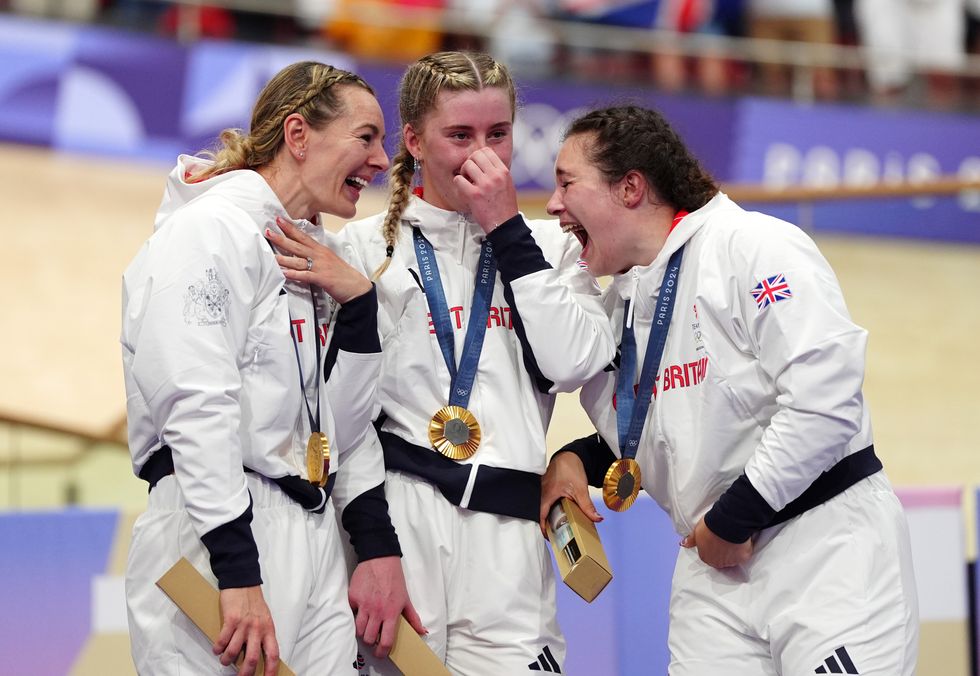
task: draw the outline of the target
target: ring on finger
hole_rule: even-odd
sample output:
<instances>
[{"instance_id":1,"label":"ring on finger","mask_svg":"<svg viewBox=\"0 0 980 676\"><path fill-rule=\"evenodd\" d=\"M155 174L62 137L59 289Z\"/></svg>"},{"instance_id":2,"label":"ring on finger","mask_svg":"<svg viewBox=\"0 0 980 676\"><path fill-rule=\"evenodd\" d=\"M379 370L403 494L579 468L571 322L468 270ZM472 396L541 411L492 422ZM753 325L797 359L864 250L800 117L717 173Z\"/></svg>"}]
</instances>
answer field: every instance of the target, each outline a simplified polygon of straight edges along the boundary
<instances>
[{"instance_id":1,"label":"ring on finger","mask_svg":"<svg viewBox=\"0 0 980 676\"><path fill-rule=\"evenodd\" d=\"M311 271L313 266L313 259L310 257L306 257L306 271Z\"/></svg>"}]
</instances>

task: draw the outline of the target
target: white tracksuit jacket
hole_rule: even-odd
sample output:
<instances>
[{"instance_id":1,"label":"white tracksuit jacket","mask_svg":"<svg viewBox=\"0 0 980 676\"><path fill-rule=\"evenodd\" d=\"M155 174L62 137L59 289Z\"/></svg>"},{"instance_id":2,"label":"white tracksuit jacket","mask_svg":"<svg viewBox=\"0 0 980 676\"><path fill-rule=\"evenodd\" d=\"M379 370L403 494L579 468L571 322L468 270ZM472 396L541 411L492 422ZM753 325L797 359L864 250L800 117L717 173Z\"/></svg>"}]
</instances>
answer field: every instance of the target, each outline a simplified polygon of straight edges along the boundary
<instances>
[{"instance_id":1,"label":"white tracksuit jacket","mask_svg":"<svg viewBox=\"0 0 980 676\"><path fill-rule=\"evenodd\" d=\"M480 422L483 437L479 450L469 459L457 463L441 457L430 445L426 431L432 414L448 403L450 378L432 325L414 250L412 228L420 228L434 248L454 328L456 358L459 362L473 295L475 272L484 234L479 225L454 212L445 211L413 196L403 215L400 236L391 265L377 282L383 355L380 401L383 412L382 437L407 442L395 458L385 442L386 467L418 474L421 465L446 467L450 473L421 474L437 484L451 502L471 509L537 520L540 479L546 465L545 437L557 391L573 391L606 366L614 354L614 338L600 303L599 290L591 276L576 264L580 248L575 238L562 232L556 221L525 221L518 216L501 225L489 236L499 265L482 354L468 407ZM354 247L369 275L384 259L386 246L381 235L382 214L347 225L341 234ZM516 470L521 474L497 474L497 469Z\"/></svg>"},{"instance_id":2,"label":"white tracksuit jacket","mask_svg":"<svg viewBox=\"0 0 980 676\"><path fill-rule=\"evenodd\" d=\"M199 536L219 530L250 508L244 466L271 479L292 475L306 478L306 443L311 430L303 397L316 410L316 339L321 343L321 359L333 364L319 388L321 427L331 443L330 473L337 473L333 498L340 508L365 491L384 482L381 459L368 448L354 452L367 427L376 404L376 385L381 361L376 334L376 307L373 291L338 309L325 293L284 279L263 230L276 229L275 218L287 213L263 177L250 170L233 171L192 185L185 180L191 166L201 160L182 155L170 176L153 233L124 274L122 342L131 454L136 474L164 443L172 449L175 472L192 523ZM312 222L299 221L299 229L349 258L338 239ZM305 383L302 390L290 322L295 330ZM315 296L320 327L314 328L312 300Z\"/></svg>"},{"instance_id":3,"label":"white tracksuit jacket","mask_svg":"<svg viewBox=\"0 0 980 676\"><path fill-rule=\"evenodd\" d=\"M604 293L604 305L619 340L623 325L624 299L631 298L640 371L668 258L681 246L685 246L673 314L653 400L648 413L637 456L642 472L643 488L666 510L678 533L686 536L727 490L740 498L713 511L709 526L731 541L742 541L801 494L823 471L872 444L872 429L862 393L867 333L850 319L835 275L810 238L796 226L762 214L744 211L719 192L708 204L683 218L666 239L665 246L653 263L616 276ZM603 440L620 456L613 400L617 370L606 371L584 387L580 398ZM757 302L751 292L767 279L782 275L792 297ZM862 466L865 476L881 466L876 459ZM751 486L730 489L743 472Z\"/></svg>"}]
</instances>

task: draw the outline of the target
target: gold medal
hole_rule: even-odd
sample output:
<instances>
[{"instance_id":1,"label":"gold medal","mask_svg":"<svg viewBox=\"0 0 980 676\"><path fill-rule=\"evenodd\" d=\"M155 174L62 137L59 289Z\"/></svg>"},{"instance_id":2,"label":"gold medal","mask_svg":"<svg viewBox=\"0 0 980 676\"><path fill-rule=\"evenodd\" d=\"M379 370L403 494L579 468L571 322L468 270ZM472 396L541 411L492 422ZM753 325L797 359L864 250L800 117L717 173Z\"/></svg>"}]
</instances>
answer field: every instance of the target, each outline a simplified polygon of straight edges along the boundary
<instances>
[{"instance_id":1,"label":"gold medal","mask_svg":"<svg viewBox=\"0 0 980 676\"><path fill-rule=\"evenodd\" d=\"M446 406L437 411L433 416L429 424L428 434L431 445L441 454L454 460L463 460L472 456L479 447L481 439L481 428L474 415L465 408L458 406Z\"/></svg>"},{"instance_id":2,"label":"gold medal","mask_svg":"<svg viewBox=\"0 0 980 676\"><path fill-rule=\"evenodd\" d=\"M306 459L309 482L322 488L326 485L329 474L330 446L326 435L321 432L315 432L309 436L307 447L307 455Z\"/></svg>"},{"instance_id":3,"label":"gold medal","mask_svg":"<svg viewBox=\"0 0 980 676\"><path fill-rule=\"evenodd\" d=\"M606 473L603 484L603 500L610 509L621 512L629 509L637 498L641 485L641 472L639 464L633 458L621 458L612 463Z\"/></svg>"}]
</instances>

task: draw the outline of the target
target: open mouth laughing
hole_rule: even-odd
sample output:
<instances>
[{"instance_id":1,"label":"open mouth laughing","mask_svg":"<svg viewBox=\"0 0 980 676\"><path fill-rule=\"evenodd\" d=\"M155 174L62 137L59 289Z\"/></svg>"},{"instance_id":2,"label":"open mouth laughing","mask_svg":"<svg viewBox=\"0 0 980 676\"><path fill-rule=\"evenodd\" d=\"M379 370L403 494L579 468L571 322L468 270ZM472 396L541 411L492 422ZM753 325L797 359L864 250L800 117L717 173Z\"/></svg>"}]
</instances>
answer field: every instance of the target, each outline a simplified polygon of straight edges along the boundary
<instances>
[{"instance_id":1,"label":"open mouth laughing","mask_svg":"<svg viewBox=\"0 0 980 676\"><path fill-rule=\"evenodd\" d=\"M358 190L362 189L368 185L369 181L363 178L356 176L348 176L345 180L346 184Z\"/></svg>"},{"instance_id":2,"label":"open mouth laughing","mask_svg":"<svg viewBox=\"0 0 980 676\"><path fill-rule=\"evenodd\" d=\"M574 234L579 241L584 251L588 244L589 240L589 236L584 227L577 223L565 222L560 224L563 232Z\"/></svg>"}]
</instances>

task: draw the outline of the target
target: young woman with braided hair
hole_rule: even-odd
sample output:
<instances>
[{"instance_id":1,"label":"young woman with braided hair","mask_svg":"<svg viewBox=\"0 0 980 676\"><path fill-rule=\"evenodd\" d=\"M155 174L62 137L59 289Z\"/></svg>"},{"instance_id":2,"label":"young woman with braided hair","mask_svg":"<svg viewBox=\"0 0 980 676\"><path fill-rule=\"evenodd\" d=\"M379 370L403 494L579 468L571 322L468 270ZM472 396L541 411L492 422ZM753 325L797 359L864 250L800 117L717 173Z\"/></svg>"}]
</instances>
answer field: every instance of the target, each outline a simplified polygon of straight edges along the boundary
<instances>
[{"instance_id":1,"label":"young woman with braided hair","mask_svg":"<svg viewBox=\"0 0 980 676\"><path fill-rule=\"evenodd\" d=\"M621 340L618 364L582 387L581 400L599 433L567 445L553 456L543 482L541 524L554 500L570 496L597 521L586 483L603 488L604 501L617 511L630 507L641 485L668 513L682 540L671 589L669 639L671 676L715 674L791 675L836 673L887 676L911 676L915 669L918 630L917 601L906 517L875 455L869 414L862 394L867 333L851 320L835 275L812 241L797 226L738 207L724 195L657 111L627 106L594 111L572 122L556 162L556 184L547 209L584 244L583 257L594 273L615 276L603 294L606 311Z\"/></svg>"},{"instance_id":2,"label":"young woman with braided hair","mask_svg":"<svg viewBox=\"0 0 980 676\"><path fill-rule=\"evenodd\" d=\"M508 169L513 151L514 85L506 69L486 54L450 52L426 56L409 67L400 85L401 141L390 172L391 201L387 212L346 226L342 234L374 274L378 291L383 351L378 434L365 442L383 447L391 512L405 555L402 560L411 596L429 633L426 640L453 673L471 676L527 673L531 669L560 672L566 649L556 620L555 587L549 551L536 526L541 474L546 466L546 432L556 392L573 390L608 364L613 356L613 340L592 278L576 264L581 247L551 221L526 221L518 212L515 189ZM394 673L391 665L374 661L374 673Z\"/></svg>"},{"instance_id":3,"label":"young woman with braided hair","mask_svg":"<svg viewBox=\"0 0 980 676\"><path fill-rule=\"evenodd\" d=\"M128 404L129 443L135 472L150 485L148 509L136 522L126 576L132 654L138 671L145 674L232 674L231 664L244 652L240 674L254 674L260 654L265 656L265 676L274 674L280 656L298 673L355 674L356 632L389 648L400 613L415 617L406 596L398 543L386 511L380 453L360 444L376 404L380 356L376 292L368 279L345 261L351 254L319 225L319 212L352 217L361 189L388 166L382 113L371 88L358 76L321 63L301 62L283 69L262 89L254 108L249 133L226 129L219 149L210 159L181 156L170 176L153 234L124 274L122 341ZM223 627L213 646L154 584L182 555L219 585ZM276 251L265 237L281 218L323 246L317 257L320 289L303 279L313 262L296 247ZM335 502L361 561L349 586L335 515ZM358 611L356 629L351 607Z\"/></svg>"}]
</instances>

